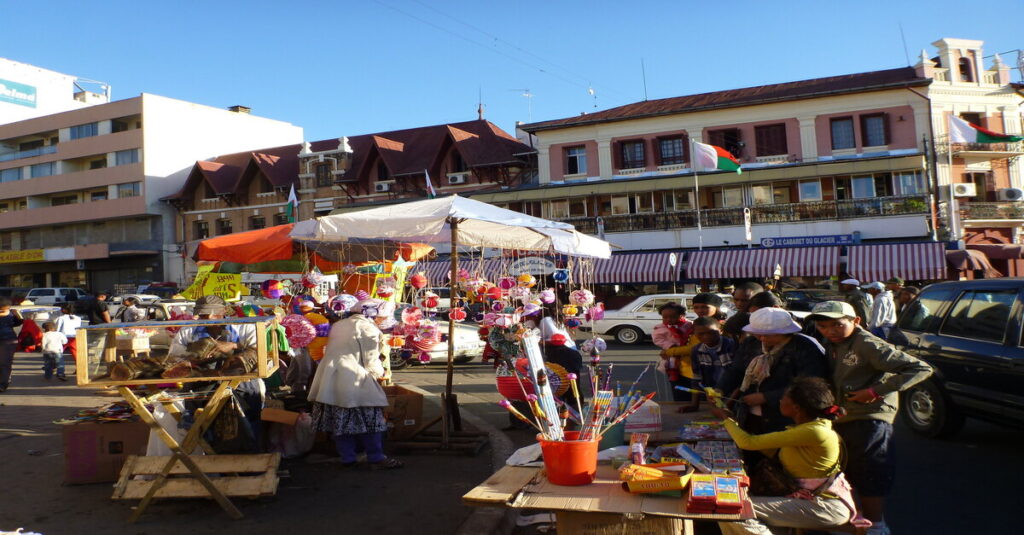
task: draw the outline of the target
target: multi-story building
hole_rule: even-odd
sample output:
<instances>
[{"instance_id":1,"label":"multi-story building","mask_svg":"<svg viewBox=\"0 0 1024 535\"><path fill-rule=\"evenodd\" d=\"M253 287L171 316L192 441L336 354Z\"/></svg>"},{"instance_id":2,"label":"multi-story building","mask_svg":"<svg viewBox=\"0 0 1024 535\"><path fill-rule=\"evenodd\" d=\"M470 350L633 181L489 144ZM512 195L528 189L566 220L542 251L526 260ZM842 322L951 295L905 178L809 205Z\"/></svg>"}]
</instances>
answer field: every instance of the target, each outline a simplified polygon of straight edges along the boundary
<instances>
[{"instance_id":1,"label":"multi-story building","mask_svg":"<svg viewBox=\"0 0 1024 535\"><path fill-rule=\"evenodd\" d=\"M289 193L294 186L299 203L296 221L340 211L427 197L427 179L438 194L466 194L511 189L536 180L535 151L483 118L477 120L347 137L228 154L195 163L181 189L163 199L179 211L177 230L180 240L189 243L189 252L203 238L288 223L286 207Z\"/></svg>"},{"instance_id":2,"label":"multi-story building","mask_svg":"<svg viewBox=\"0 0 1024 535\"><path fill-rule=\"evenodd\" d=\"M75 76L60 73L0 57L0 124L8 123L109 102L110 86L89 80L87 81ZM97 85L102 85L102 93L86 90Z\"/></svg>"},{"instance_id":3,"label":"multi-story building","mask_svg":"<svg viewBox=\"0 0 1024 535\"><path fill-rule=\"evenodd\" d=\"M287 123L250 115L247 108L220 109L144 93L137 97L0 125L0 280L7 286L87 286L110 289L116 284L136 284L159 280L182 281L180 248L175 239L173 210L158 200L180 188L197 160L249 148L301 141L302 129Z\"/></svg>"},{"instance_id":4,"label":"multi-story building","mask_svg":"<svg viewBox=\"0 0 1024 535\"><path fill-rule=\"evenodd\" d=\"M619 277L597 275L599 282L664 282L669 253L688 252L684 279L770 277L778 264L784 276L826 277L849 273L871 281L889 272L910 279L943 278L946 268L945 249L966 246L989 251L990 262L1003 274L1024 274L1017 258L1020 228L1023 223L1021 144L951 145L946 131L950 113L996 132L1021 133L1020 85L1011 84L1008 67L996 56L986 70L980 41L941 39L934 57L924 54L915 66L641 102L592 113L520 126L536 141L540 182L534 186L473 196L526 213L571 222L582 231L601 235L624 249L604 270ZM693 173L690 155L690 139L726 148L742 162L742 175L730 172ZM986 262L973 252L966 276ZM646 260L631 252L652 255Z\"/></svg>"}]
</instances>

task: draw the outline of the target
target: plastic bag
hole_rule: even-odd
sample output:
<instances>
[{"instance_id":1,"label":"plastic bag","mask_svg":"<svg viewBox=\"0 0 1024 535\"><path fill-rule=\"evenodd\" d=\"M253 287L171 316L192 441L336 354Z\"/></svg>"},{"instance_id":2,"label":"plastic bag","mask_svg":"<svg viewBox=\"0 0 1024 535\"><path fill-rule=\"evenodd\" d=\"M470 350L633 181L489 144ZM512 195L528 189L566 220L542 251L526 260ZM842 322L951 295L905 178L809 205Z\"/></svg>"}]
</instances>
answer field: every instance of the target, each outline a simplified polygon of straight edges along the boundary
<instances>
[{"instance_id":1,"label":"plastic bag","mask_svg":"<svg viewBox=\"0 0 1024 535\"><path fill-rule=\"evenodd\" d=\"M301 413L298 417L294 426L275 422L270 425L268 433L269 451L279 453L284 458L295 458L306 454L312 449L316 434L312 426L312 419L308 413Z\"/></svg>"}]
</instances>

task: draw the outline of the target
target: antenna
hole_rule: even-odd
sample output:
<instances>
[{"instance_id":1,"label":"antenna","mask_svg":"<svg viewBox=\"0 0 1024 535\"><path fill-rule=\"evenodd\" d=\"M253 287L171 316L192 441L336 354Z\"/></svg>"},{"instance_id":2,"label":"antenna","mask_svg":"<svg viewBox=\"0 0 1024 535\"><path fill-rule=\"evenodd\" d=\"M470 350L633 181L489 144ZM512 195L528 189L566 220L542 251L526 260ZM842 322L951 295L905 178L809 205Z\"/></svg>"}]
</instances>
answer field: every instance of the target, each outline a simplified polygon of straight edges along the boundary
<instances>
[{"instance_id":1,"label":"antenna","mask_svg":"<svg viewBox=\"0 0 1024 535\"><path fill-rule=\"evenodd\" d=\"M478 106L477 110L478 116L478 120L483 120L484 116L484 106L482 100L482 85L478 87Z\"/></svg>"},{"instance_id":2,"label":"antenna","mask_svg":"<svg viewBox=\"0 0 1024 535\"><path fill-rule=\"evenodd\" d=\"M523 89L511 89L508 91L520 91L523 93L520 95L528 99L528 122L532 122L532 100L534 96L528 87Z\"/></svg>"},{"instance_id":3,"label":"antenna","mask_svg":"<svg viewBox=\"0 0 1024 535\"><path fill-rule=\"evenodd\" d=\"M905 55L906 62L908 67L912 66L908 50L905 36L903 28L902 23L898 22L902 42Z\"/></svg>"},{"instance_id":4,"label":"antenna","mask_svg":"<svg viewBox=\"0 0 1024 535\"><path fill-rule=\"evenodd\" d=\"M644 92L644 101L648 101L648 95L646 78L645 65L644 58L641 58L641 64L642 76Z\"/></svg>"}]
</instances>

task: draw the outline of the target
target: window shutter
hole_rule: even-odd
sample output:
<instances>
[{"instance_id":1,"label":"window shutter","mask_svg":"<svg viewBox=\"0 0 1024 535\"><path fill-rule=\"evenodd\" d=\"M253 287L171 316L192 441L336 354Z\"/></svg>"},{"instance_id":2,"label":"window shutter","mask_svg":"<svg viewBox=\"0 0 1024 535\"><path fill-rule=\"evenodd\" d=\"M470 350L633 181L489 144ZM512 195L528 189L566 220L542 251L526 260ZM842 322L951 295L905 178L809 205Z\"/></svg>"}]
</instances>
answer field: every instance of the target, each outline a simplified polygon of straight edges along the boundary
<instances>
[{"instance_id":1,"label":"window shutter","mask_svg":"<svg viewBox=\"0 0 1024 535\"><path fill-rule=\"evenodd\" d=\"M682 142L682 149L683 161L689 163L690 161L690 141L688 135L686 136L682 136L681 140Z\"/></svg>"},{"instance_id":2,"label":"window shutter","mask_svg":"<svg viewBox=\"0 0 1024 535\"><path fill-rule=\"evenodd\" d=\"M623 169L623 150L624 150L622 142L616 142L614 145L614 160L613 165L615 169Z\"/></svg>"},{"instance_id":3,"label":"window shutter","mask_svg":"<svg viewBox=\"0 0 1024 535\"><path fill-rule=\"evenodd\" d=\"M888 146L891 142L890 121L890 116L887 112L881 114L884 130L884 134L883 144Z\"/></svg>"}]
</instances>

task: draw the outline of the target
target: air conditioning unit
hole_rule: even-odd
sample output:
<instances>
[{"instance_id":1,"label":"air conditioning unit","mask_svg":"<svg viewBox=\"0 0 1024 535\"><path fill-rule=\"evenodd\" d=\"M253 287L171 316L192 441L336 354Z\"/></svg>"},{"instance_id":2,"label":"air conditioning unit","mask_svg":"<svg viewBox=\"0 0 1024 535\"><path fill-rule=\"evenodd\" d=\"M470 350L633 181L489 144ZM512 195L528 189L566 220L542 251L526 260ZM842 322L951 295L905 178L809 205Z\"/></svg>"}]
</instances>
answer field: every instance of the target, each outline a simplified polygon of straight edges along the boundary
<instances>
[{"instance_id":1,"label":"air conditioning unit","mask_svg":"<svg viewBox=\"0 0 1024 535\"><path fill-rule=\"evenodd\" d=\"M997 198L1001 201L1013 201L1017 202L1024 201L1024 190L1017 188L1005 188L997 190Z\"/></svg>"},{"instance_id":2,"label":"air conditioning unit","mask_svg":"<svg viewBox=\"0 0 1024 535\"><path fill-rule=\"evenodd\" d=\"M447 175L449 185L465 184L468 179L468 173L455 173Z\"/></svg>"},{"instance_id":3,"label":"air conditioning unit","mask_svg":"<svg viewBox=\"0 0 1024 535\"><path fill-rule=\"evenodd\" d=\"M375 191L378 192L387 192L391 191L392 185L393 184L387 183L378 183L376 184L375 185Z\"/></svg>"},{"instance_id":4,"label":"air conditioning unit","mask_svg":"<svg viewBox=\"0 0 1024 535\"><path fill-rule=\"evenodd\" d=\"M954 197L972 197L977 196L977 188L975 183L956 183L952 185L952 193Z\"/></svg>"}]
</instances>

